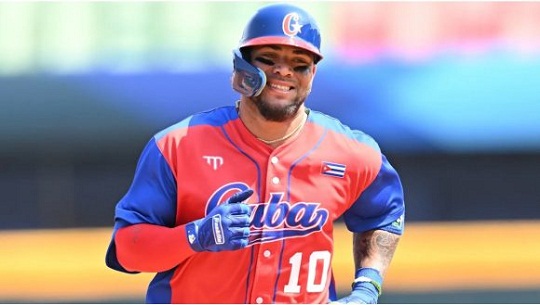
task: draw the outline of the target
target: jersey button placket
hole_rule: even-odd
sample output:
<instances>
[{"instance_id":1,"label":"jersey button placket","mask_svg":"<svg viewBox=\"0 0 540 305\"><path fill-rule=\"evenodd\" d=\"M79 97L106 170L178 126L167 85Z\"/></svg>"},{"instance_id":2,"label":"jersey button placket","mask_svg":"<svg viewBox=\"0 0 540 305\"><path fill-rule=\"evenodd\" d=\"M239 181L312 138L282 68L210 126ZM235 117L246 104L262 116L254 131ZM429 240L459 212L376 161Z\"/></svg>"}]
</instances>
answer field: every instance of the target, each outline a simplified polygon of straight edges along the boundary
<instances>
[{"instance_id":1,"label":"jersey button placket","mask_svg":"<svg viewBox=\"0 0 540 305\"><path fill-rule=\"evenodd\" d=\"M276 269L279 269L279 255L275 255L275 253L279 253L279 243L262 243L257 254L261 262L261 266L257 268L254 274L254 281L252 290L253 294L252 302L259 304L273 303L274 285L276 278ZM279 158L276 156L271 156L268 161L267 174L267 182L268 180L267 193L282 192L281 180L279 176L281 166ZM262 230L272 230L277 228L265 228Z\"/></svg>"},{"instance_id":2,"label":"jersey button placket","mask_svg":"<svg viewBox=\"0 0 540 305\"><path fill-rule=\"evenodd\" d=\"M271 164L275 166L275 165L279 163L279 158L276 156L272 156L270 160ZM276 176L273 176L271 180L272 184L277 185L280 183L280 178ZM275 171L275 167L273 167L274 170L271 171Z\"/></svg>"}]
</instances>

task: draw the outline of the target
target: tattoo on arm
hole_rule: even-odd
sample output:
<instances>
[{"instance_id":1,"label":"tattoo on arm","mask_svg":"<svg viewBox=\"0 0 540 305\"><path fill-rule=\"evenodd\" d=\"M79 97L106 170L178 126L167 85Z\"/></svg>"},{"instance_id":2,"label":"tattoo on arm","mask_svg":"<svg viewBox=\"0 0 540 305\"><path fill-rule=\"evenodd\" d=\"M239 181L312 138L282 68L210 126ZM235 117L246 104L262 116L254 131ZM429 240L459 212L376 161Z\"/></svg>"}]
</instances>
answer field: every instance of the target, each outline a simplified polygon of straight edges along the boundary
<instances>
[{"instance_id":1,"label":"tattoo on arm","mask_svg":"<svg viewBox=\"0 0 540 305\"><path fill-rule=\"evenodd\" d=\"M384 274L392 259L398 244L400 236L396 234L380 230L373 230L362 233L355 233L353 236L353 242L354 260L356 268L367 267L378 269L383 274Z\"/></svg>"}]
</instances>

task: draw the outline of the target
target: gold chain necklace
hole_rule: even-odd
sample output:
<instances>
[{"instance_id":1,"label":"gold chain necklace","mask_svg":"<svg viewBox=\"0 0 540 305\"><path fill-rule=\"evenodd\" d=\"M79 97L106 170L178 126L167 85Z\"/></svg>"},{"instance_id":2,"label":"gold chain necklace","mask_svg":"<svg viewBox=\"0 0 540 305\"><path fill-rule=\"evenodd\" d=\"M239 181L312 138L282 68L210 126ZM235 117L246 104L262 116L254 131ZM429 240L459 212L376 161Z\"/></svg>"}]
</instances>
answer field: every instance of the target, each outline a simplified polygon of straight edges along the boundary
<instances>
[{"instance_id":1,"label":"gold chain necklace","mask_svg":"<svg viewBox=\"0 0 540 305\"><path fill-rule=\"evenodd\" d=\"M258 140L266 144L272 144L289 139L290 138L296 134L305 124L307 120L307 115L305 115L301 123L290 133L280 138L273 140L266 140L259 137L256 137Z\"/></svg>"},{"instance_id":2,"label":"gold chain necklace","mask_svg":"<svg viewBox=\"0 0 540 305\"><path fill-rule=\"evenodd\" d=\"M290 133L280 138L273 140L266 140L257 136L255 136L257 140L258 140L266 144L272 144L289 139L293 136L304 126L307 121L307 112L301 123ZM238 115L240 117L239 101L238 100L235 104Z\"/></svg>"}]
</instances>

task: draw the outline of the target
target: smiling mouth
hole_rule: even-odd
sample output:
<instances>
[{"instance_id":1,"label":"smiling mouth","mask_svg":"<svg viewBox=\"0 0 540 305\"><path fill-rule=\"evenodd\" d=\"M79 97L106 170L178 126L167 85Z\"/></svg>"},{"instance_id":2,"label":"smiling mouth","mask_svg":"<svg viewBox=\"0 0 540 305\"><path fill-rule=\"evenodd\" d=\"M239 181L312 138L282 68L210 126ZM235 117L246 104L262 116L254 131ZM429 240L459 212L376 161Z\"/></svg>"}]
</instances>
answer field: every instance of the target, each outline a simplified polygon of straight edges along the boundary
<instances>
[{"instance_id":1,"label":"smiling mouth","mask_svg":"<svg viewBox=\"0 0 540 305\"><path fill-rule=\"evenodd\" d=\"M294 88L294 87L282 85L280 85L272 83L268 83L268 86L273 89L279 91L284 92L288 92Z\"/></svg>"}]
</instances>

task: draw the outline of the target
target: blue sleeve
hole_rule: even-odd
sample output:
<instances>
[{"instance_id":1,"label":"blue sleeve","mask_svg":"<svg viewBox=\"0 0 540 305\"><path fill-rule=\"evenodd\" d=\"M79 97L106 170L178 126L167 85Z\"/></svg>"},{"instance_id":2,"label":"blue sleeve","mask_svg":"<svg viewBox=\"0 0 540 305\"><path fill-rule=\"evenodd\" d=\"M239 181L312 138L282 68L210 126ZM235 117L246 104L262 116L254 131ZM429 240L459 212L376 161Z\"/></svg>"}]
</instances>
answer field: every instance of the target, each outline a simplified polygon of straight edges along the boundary
<instances>
[{"instance_id":1,"label":"blue sleeve","mask_svg":"<svg viewBox=\"0 0 540 305\"><path fill-rule=\"evenodd\" d=\"M116 256L116 250L114 242L114 237L118 229L130 225L142 223L146 223L160 225L170 227L174 227L176 218L176 181L170 167L153 138L146 146L140 156L132 183L129 189L122 199L117 203L115 211L115 224L112 239L106 254L106 262L108 266L116 270L127 272L118 262Z\"/></svg>"},{"instance_id":2,"label":"blue sleeve","mask_svg":"<svg viewBox=\"0 0 540 305\"><path fill-rule=\"evenodd\" d=\"M173 227L175 223L176 213L176 182L168 163L153 138L147 145L143 151L139 160L131 187L125 195L117 204L115 211L116 228L139 223L147 223Z\"/></svg>"},{"instance_id":3,"label":"blue sleeve","mask_svg":"<svg viewBox=\"0 0 540 305\"><path fill-rule=\"evenodd\" d=\"M379 229L402 235L404 227L404 215L405 211L403 190L401 182L397 171L393 168L384 155L382 155L382 163L380 171L374 181L365 189L357 200L344 214L344 220L348 229L353 232L363 232L376 229Z\"/></svg>"}]
</instances>

